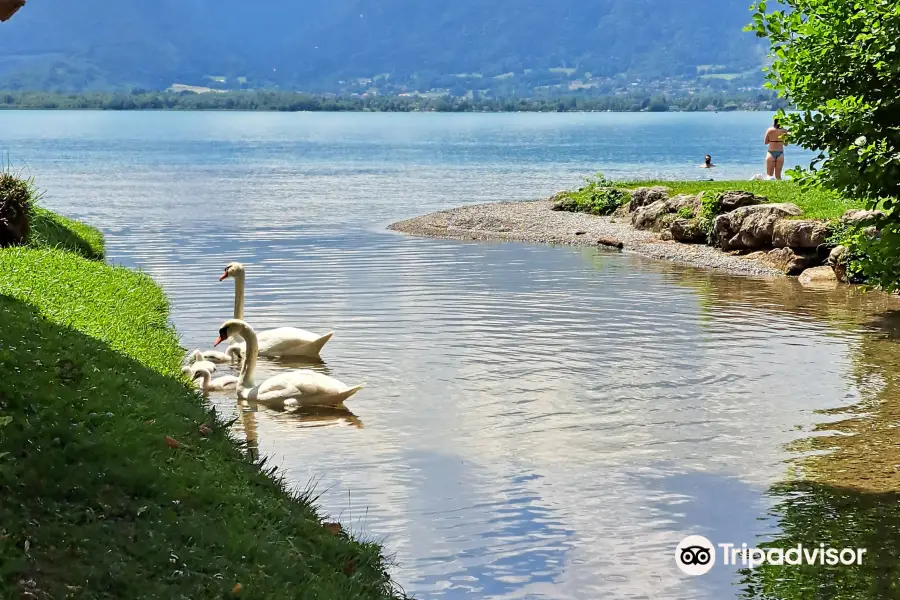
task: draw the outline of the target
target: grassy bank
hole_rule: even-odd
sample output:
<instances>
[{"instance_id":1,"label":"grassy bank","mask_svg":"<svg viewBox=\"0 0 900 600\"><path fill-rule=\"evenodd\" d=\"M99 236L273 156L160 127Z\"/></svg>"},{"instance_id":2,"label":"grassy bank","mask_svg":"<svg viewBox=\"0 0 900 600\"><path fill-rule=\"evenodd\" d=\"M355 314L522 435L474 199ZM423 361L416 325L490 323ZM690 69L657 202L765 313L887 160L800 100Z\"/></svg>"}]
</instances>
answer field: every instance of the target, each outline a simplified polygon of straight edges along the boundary
<instances>
[{"instance_id":1,"label":"grassy bank","mask_svg":"<svg viewBox=\"0 0 900 600\"><path fill-rule=\"evenodd\" d=\"M790 181L640 181L638 182L627 182L626 187L631 188L647 186L663 186L669 188L673 194L696 194L700 192L717 192L733 190L747 191L766 198L773 203L792 202L805 211L801 218L818 219L837 219L848 209L863 208L861 203L845 200L830 192L816 190L810 191L801 190L800 186Z\"/></svg>"},{"instance_id":2,"label":"grassy bank","mask_svg":"<svg viewBox=\"0 0 900 600\"><path fill-rule=\"evenodd\" d=\"M102 237L94 230L39 209L29 246L0 250L0 589L2 598L257 598L380 599L398 597L386 573L379 545L359 542L323 526L310 501L287 494L284 485L249 461L216 418L179 375L183 352L168 321L168 302L159 287L145 275L92 260L102 256ZM210 424L212 432L201 433L200 424Z\"/></svg>"}]
</instances>

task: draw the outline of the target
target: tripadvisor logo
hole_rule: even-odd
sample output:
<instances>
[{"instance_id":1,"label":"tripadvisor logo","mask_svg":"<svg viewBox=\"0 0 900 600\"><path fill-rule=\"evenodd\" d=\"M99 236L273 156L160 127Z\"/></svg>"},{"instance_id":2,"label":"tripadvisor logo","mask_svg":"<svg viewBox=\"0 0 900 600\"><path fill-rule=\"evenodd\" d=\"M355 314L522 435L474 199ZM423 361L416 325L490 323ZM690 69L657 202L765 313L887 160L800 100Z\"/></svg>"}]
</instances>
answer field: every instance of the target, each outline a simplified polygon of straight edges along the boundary
<instances>
[{"instance_id":1,"label":"tripadvisor logo","mask_svg":"<svg viewBox=\"0 0 900 600\"><path fill-rule=\"evenodd\" d=\"M683 573L688 575L695 576L706 574L715 565L716 557L714 545L706 537L695 535L684 538L676 548L676 563Z\"/></svg>"},{"instance_id":2,"label":"tripadvisor logo","mask_svg":"<svg viewBox=\"0 0 900 600\"><path fill-rule=\"evenodd\" d=\"M716 563L717 548L721 552L722 564L746 567L751 569L764 564L797 566L802 565L837 566L861 565L867 549L844 548L840 549L827 547L823 542L816 547L805 547L801 544L790 548L774 548L764 549L728 543L714 544L702 536L692 535L683 539L678 545L675 552L676 564L683 573L693 576L703 575L710 571Z\"/></svg>"}]
</instances>

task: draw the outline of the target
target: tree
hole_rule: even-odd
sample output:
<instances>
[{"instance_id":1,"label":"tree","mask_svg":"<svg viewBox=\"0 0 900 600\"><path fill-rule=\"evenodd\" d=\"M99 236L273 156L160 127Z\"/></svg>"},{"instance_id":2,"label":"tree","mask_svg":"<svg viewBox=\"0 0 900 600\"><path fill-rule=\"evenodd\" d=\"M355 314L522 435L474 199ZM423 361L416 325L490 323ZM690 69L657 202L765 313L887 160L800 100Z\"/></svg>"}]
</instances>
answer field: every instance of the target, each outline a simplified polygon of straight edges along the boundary
<instances>
[{"instance_id":1,"label":"tree","mask_svg":"<svg viewBox=\"0 0 900 600\"><path fill-rule=\"evenodd\" d=\"M789 132L788 141L820 152L807 169L798 169L791 174L805 185L818 185L866 202L870 208L881 207L887 212L876 224L881 231L880 240L864 235L853 235L859 270L874 283L892 291L900 287L900 175L900 97L896 94L900 80L900 3L895 0L785 0L782 9L766 13L766 1L754 5L753 23L747 28L770 41L773 62L767 76L769 86L798 107L799 112L779 115Z\"/></svg>"}]
</instances>

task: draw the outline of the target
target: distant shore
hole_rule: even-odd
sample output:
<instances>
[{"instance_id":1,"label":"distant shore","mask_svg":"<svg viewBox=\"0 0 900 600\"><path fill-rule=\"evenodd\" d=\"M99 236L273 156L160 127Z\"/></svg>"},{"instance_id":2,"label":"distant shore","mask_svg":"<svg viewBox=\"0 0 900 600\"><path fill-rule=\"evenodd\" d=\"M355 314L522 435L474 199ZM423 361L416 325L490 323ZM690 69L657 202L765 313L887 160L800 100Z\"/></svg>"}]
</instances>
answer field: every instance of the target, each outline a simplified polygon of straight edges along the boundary
<instances>
[{"instance_id":1,"label":"distant shore","mask_svg":"<svg viewBox=\"0 0 900 600\"><path fill-rule=\"evenodd\" d=\"M782 107L782 103L776 99L761 101L738 95L714 94L687 97L655 98L639 93L629 96L568 97L550 98L497 98L405 95L401 96L340 96L268 91L232 91L197 93L191 91L167 92L136 90L130 92L91 92L75 93L0 91L0 110L21 110L198 111L325 112L462 112L485 113L518 112L745 112L771 111Z\"/></svg>"}]
</instances>

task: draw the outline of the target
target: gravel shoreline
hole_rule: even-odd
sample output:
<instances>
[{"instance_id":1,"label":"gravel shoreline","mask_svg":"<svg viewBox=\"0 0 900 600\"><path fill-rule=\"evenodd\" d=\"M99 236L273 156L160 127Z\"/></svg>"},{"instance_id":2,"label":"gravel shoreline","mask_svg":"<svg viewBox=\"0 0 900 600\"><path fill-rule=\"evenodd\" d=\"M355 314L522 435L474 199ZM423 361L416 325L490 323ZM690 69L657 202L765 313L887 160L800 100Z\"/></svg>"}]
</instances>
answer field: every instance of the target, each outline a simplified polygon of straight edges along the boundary
<instances>
[{"instance_id":1,"label":"gravel shoreline","mask_svg":"<svg viewBox=\"0 0 900 600\"><path fill-rule=\"evenodd\" d=\"M550 199L533 201L501 202L464 206L417 217L391 224L389 230L425 237L466 240L497 240L582 246L619 245L623 250L658 259L740 275L784 277L784 273L755 260L742 258L705 245L685 244L672 241L661 241L658 234L633 229L626 217L600 217L579 213L552 211Z\"/></svg>"}]
</instances>

